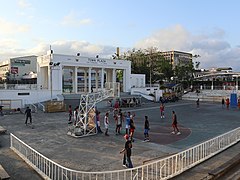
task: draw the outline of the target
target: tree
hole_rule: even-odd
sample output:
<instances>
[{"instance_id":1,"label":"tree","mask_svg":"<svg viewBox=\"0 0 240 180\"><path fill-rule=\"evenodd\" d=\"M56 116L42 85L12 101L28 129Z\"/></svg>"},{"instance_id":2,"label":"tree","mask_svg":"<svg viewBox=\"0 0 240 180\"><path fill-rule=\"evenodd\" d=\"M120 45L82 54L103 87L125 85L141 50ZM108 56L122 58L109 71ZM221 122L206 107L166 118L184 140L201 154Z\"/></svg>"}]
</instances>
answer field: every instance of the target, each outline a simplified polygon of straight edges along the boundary
<instances>
[{"instance_id":1,"label":"tree","mask_svg":"<svg viewBox=\"0 0 240 180\"><path fill-rule=\"evenodd\" d=\"M124 55L120 58L130 60L132 63L132 73L139 74L145 74L146 76L146 82L151 84L160 81L164 80L168 80L168 82L173 75L173 71L171 63L164 58L158 50L158 49L154 47L151 47L145 50L139 49L140 50L132 49L132 51L125 52Z\"/></svg>"},{"instance_id":2,"label":"tree","mask_svg":"<svg viewBox=\"0 0 240 180\"><path fill-rule=\"evenodd\" d=\"M190 63L186 64L180 64L176 66L174 72L175 72L175 76L177 79L179 81L183 83L184 87L185 88L189 86L193 79L193 75L194 69L193 63Z\"/></svg>"},{"instance_id":3,"label":"tree","mask_svg":"<svg viewBox=\"0 0 240 180\"><path fill-rule=\"evenodd\" d=\"M146 74L147 80L148 78L147 74L148 75L149 74L148 61L146 56L142 49L137 50L133 49L130 52L130 50L124 53L122 57L121 55L121 59L131 60L130 61L132 62L131 69L132 73L137 74Z\"/></svg>"},{"instance_id":4,"label":"tree","mask_svg":"<svg viewBox=\"0 0 240 180\"><path fill-rule=\"evenodd\" d=\"M174 71L173 71L171 63L167 60L166 60L162 57L161 56L157 62L156 69L156 70L161 76L161 78L159 79L170 81L171 77L174 75Z\"/></svg>"}]
</instances>

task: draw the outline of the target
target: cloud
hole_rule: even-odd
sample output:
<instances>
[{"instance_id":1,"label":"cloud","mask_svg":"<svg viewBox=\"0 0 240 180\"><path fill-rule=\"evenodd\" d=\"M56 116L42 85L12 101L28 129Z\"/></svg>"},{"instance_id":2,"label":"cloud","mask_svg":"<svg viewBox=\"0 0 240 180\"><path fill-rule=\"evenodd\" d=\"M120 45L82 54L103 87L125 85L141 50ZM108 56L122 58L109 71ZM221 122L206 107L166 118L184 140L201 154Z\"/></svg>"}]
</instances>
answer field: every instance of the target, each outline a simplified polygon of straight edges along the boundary
<instances>
[{"instance_id":1,"label":"cloud","mask_svg":"<svg viewBox=\"0 0 240 180\"><path fill-rule=\"evenodd\" d=\"M19 7L24 8L30 8L31 6L31 5L28 1L24 0L18 0L18 2L17 2Z\"/></svg>"},{"instance_id":2,"label":"cloud","mask_svg":"<svg viewBox=\"0 0 240 180\"><path fill-rule=\"evenodd\" d=\"M30 28L28 25L21 25L11 22L8 21L3 18L0 18L0 35L3 34L15 34L21 32L28 32Z\"/></svg>"},{"instance_id":3,"label":"cloud","mask_svg":"<svg viewBox=\"0 0 240 180\"><path fill-rule=\"evenodd\" d=\"M18 48L19 45L17 41L13 39L1 39L0 42L0 50L1 48L0 54L1 60L4 60L8 58L13 57L19 56L19 51L15 49Z\"/></svg>"},{"instance_id":4,"label":"cloud","mask_svg":"<svg viewBox=\"0 0 240 180\"><path fill-rule=\"evenodd\" d=\"M136 43L135 47L120 47L120 54L134 48L139 49L146 49L150 47L157 47L161 51L175 50L192 53L193 54L198 54L202 57L195 59L200 62L200 68L204 68L208 69L212 67L232 67L234 71L240 71L240 45L235 47L231 47L230 43L224 39L225 35L224 31L220 29L215 29L211 32L206 32L198 34L194 34L189 32L183 26L177 25L172 27L166 28L155 32L150 36L143 39ZM116 51L116 47L109 45L95 44L85 41L54 41L50 43L54 53L60 54L75 55L79 53L83 56L91 57L95 57L97 54L101 57L106 58L111 58ZM13 39L0 39L0 56L1 60L5 58L22 56L29 55L44 55L49 50L50 46L45 40L41 39L34 40L33 43L34 43L33 48L28 49L18 48L21 47L21 43ZM16 28L15 24L11 24L4 23L9 27L14 27ZM2 30L0 27L0 36Z\"/></svg>"},{"instance_id":5,"label":"cloud","mask_svg":"<svg viewBox=\"0 0 240 180\"><path fill-rule=\"evenodd\" d=\"M238 63L240 59L240 47L233 47L224 39L225 35L225 31L219 28L215 28L212 32L206 32L199 34L193 34L186 30L182 25L176 25L168 28L162 29L143 39L136 43L135 48L147 49L149 47L157 47L160 51L164 51L175 50L187 52L194 54L198 54L202 57L198 58L200 62L200 68L223 67L232 67L236 71L240 71L240 64Z\"/></svg>"},{"instance_id":6,"label":"cloud","mask_svg":"<svg viewBox=\"0 0 240 180\"><path fill-rule=\"evenodd\" d=\"M28 49L23 49L18 47L22 46L17 42L14 40L9 40L11 39L8 40L0 41L0 60L4 60L13 57L15 57L33 55L45 55L50 48L50 44L53 52L57 54L75 55L80 52L81 56L91 57L95 57L97 54L98 56L104 58L112 58L112 56L116 51L116 47L104 45L98 45L94 44L84 41L55 41L48 45L44 40L40 39L36 39L34 40L37 45L32 48Z\"/></svg>"},{"instance_id":7,"label":"cloud","mask_svg":"<svg viewBox=\"0 0 240 180\"><path fill-rule=\"evenodd\" d=\"M92 23L92 20L89 18L85 18L81 19L77 17L76 13L72 12L69 13L69 14L64 17L61 23L61 25L66 26L71 26L76 27L86 25L88 25Z\"/></svg>"},{"instance_id":8,"label":"cloud","mask_svg":"<svg viewBox=\"0 0 240 180\"><path fill-rule=\"evenodd\" d=\"M116 52L115 47L103 45L99 45L88 43L90 42L82 41L56 41L51 44L53 49L55 53L62 54L75 55L80 52L81 56L89 56L94 57L98 54L100 57L109 58L110 58L113 53Z\"/></svg>"},{"instance_id":9,"label":"cloud","mask_svg":"<svg viewBox=\"0 0 240 180\"><path fill-rule=\"evenodd\" d=\"M164 51L173 50L173 49L177 50L182 49L189 49L189 47L191 43L190 36L189 38L190 33L180 25L176 25L176 26L164 29L162 29L154 33L150 36L136 43L135 47L138 48L146 49L148 47L156 47L160 49L158 50Z\"/></svg>"}]
</instances>

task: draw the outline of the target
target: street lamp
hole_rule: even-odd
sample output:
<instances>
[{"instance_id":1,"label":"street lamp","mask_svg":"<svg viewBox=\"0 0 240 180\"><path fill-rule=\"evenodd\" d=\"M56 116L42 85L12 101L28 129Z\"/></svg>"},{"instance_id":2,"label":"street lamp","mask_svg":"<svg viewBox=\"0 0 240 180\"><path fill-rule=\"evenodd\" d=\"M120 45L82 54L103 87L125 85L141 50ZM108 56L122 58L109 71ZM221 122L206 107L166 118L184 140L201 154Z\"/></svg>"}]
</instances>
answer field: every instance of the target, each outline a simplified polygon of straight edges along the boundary
<instances>
[{"instance_id":1,"label":"street lamp","mask_svg":"<svg viewBox=\"0 0 240 180\"><path fill-rule=\"evenodd\" d=\"M50 71L50 85L51 99L52 102L52 97L53 91L52 93L53 89L52 87L53 81L52 72L54 68L55 67L60 65L60 62L55 63L51 61L50 63L49 61Z\"/></svg>"},{"instance_id":2,"label":"street lamp","mask_svg":"<svg viewBox=\"0 0 240 180\"><path fill-rule=\"evenodd\" d=\"M150 87L152 87L152 60L149 54L148 58L149 56L149 63L148 61L149 71L149 77L150 83Z\"/></svg>"}]
</instances>

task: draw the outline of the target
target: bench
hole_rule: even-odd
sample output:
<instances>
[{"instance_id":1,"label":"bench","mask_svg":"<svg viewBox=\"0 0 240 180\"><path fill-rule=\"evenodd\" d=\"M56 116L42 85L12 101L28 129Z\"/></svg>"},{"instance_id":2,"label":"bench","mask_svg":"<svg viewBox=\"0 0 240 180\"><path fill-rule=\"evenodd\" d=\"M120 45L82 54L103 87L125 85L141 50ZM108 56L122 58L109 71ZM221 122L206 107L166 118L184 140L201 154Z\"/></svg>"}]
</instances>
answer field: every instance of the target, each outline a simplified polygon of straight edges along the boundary
<instances>
[{"instance_id":1,"label":"bench","mask_svg":"<svg viewBox=\"0 0 240 180\"><path fill-rule=\"evenodd\" d=\"M10 177L3 167L2 166L1 164L0 166L0 180L3 180L10 179Z\"/></svg>"}]
</instances>

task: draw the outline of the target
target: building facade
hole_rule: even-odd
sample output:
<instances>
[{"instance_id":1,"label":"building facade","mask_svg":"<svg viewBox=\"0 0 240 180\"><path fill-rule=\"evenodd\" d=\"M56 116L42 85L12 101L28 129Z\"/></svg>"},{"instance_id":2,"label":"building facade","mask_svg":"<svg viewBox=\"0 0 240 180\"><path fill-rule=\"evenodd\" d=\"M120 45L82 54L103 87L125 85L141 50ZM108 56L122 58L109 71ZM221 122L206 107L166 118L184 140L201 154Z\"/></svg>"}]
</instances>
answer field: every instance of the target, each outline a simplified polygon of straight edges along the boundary
<instances>
[{"instance_id":1,"label":"building facade","mask_svg":"<svg viewBox=\"0 0 240 180\"><path fill-rule=\"evenodd\" d=\"M160 56L161 55L172 64L173 68L175 68L175 66L180 65L186 65L190 63L192 63L192 59L193 57L191 53L184 52L178 51L173 51L175 50L171 51L160 52Z\"/></svg>"},{"instance_id":2,"label":"building facade","mask_svg":"<svg viewBox=\"0 0 240 180\"><path fill-rule=\"evenodd\" d=\"M35 55L31 56L25 56L21 57L11 58L9 60L1 61L0 64L0 79L2 80L6 80L6 78L18 80L21 80L23 76L32 72L36 73L37 71L37 56L33 56Z\"/></svg>"},{"instance_id":3,"label":"building facade","mask_svg":"<svg viewBox=\"0 0 240 180\"><path fill-rule=\"evenodd\" d=\"M63 55L59 54L49 53L47 55L39 56L37 59L38 66L37 75L38 73L37 84L43 89L47 89L51 90L53 94L60 93L87 93L101 91L99 90L104 89L107 83L117 83L117 71L122 71L122 75L121 86L123 92L130 92L131 85L130 81L131 69L131 61L125 60L106 59L97 57L94 58L79 56Z\"/></svg>"},{"instance_id":4,"label":"building facade","mask_svg":"<svg viewBox=\"0 0 240 180\"><path fill-rule=\"evenodd\" d=\"M7 72L12 69L11 74L25 76L24 74L31 70L32 72L36 66L37 76L37 84L12 84L4 83L0 84L1 93L0 94L0 103L5 104L4 107L14 108L23 107L27 104L33 104L54 99L60 100L63 94L84 94L101 91L105 89L119 89L119 92L130 92L132 87L140 87L145 86L145 75L140 74L136 75L131 75L131 61L126 60L108 59L96 57L88 57L69 55L56 54L51 52L44 55L36 57L36 64L29 68L32 65L33 61L29 62L27 58L13 58L7 62L2 63L2 69ZM15 72L15 69L10 67L17 67Z\"/></svg>"}]
</instances>

